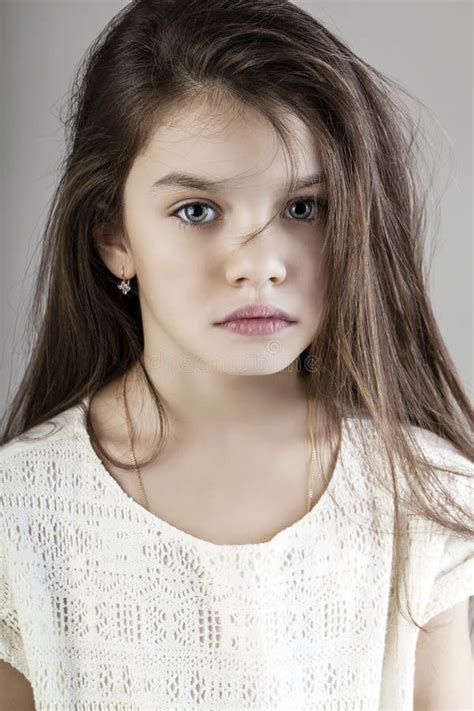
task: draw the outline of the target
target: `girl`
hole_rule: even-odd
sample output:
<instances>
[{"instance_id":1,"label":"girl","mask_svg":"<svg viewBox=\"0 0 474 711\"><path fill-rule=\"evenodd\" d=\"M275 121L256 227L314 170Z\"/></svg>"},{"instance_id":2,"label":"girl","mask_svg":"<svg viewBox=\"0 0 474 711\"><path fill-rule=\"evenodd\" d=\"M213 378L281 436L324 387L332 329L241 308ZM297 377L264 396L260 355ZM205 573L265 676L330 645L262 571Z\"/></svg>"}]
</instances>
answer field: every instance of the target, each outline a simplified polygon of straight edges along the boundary
<instances>
[{"instance_id":1,"label":"girl","mask_svg":"<svg viewBox=\"0 0 474 711\"><path fill-rule=\"evenodd\" d=\"M422 254L424 204L418 188L413 124L394 99L388 81L309 14L285 0L136 0L117 15L91 48L72 95L67 159L49 216L33 317L39 328L31 359L6 421L0 449L0 641L2 700L7 708L120 709L455 709L469 706L470 651L466 605L474 590L472 410L437 327L427 294Z\"/></svg>"}]
</instances>

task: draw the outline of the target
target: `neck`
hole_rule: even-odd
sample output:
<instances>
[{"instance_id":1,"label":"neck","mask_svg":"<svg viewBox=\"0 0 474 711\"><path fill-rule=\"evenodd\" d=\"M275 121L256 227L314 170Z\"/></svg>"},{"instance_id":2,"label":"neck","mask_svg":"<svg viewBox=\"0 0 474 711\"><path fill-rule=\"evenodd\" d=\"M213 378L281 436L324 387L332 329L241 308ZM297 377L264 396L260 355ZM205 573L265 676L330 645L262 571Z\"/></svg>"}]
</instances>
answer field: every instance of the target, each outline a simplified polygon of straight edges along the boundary
<instances>
[{"instance_id":1,"label":"neck","mask_svg":"<svg viewBox=\"0 0 474 711\"><path fill-rule=\"evenodd\" d=\"M181 440L198 439L202 441L218 441L230 447L246 441L279 442L283 436L286 440L301 436L302 431L307 431L308 402L305 384L297 373L286 371L264 376L236 376L212 373L180 373L179 377L148 368L144 358L146 371L165 408L171 430ZM156 437L157 410L139 365L135 364L126 374L126 388L127 400L134 427L139 426L141 438ZM116 394L117 406L123 409L122 382L121 377Z\"/></svg>"}]
</instances>

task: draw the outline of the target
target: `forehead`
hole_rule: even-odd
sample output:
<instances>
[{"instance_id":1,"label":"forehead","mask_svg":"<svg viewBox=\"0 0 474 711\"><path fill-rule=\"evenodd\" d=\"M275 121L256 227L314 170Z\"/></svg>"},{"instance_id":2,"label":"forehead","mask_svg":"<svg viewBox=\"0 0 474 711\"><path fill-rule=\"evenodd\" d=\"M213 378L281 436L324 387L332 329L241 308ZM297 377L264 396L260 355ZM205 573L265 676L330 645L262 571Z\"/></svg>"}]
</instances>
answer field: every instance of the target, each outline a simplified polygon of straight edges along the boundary
<instances>
[{"instance_id":1,"label":"forehead","mask_svg":"<svg viewBox=\"0 0 474 711\"><path fill-rule=\"evenodd\" d=\"M291 168L285 148L271 123L259 112L250 106L229 107L217 109L206 106L191 105L180 109L162 120L154 127L145 150L137 160L139 169L153 175L151 185L170 173L183 173L206 176L224 190L246 189L263 184L280 190L288 184ZM289 130L291 150L297 165L297 178L305 178L322 172L315 136L298 116L286 114L284 120Z\"/></svg>"}]
</instances>

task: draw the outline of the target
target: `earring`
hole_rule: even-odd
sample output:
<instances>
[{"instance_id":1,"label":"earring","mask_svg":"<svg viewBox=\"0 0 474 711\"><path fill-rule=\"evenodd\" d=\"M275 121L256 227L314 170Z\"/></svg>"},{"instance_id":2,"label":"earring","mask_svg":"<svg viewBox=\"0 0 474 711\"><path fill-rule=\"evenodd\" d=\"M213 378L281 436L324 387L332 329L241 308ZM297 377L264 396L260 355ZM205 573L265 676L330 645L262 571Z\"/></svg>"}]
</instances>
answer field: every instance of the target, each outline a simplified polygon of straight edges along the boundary
<instances>
[{"instance_id":1,"label":"earring","mask_svg":"<svg viewBox=\"0 0 474 711\"><path fill-rule=\"evenodd\" d=\"M130 290L131 288L130 283L130 279L124 280L124 266L122 266L121 273L121 281L118 285L118 287L122 292L123 294L127 294Z\"/></svg>"}]
</instances>

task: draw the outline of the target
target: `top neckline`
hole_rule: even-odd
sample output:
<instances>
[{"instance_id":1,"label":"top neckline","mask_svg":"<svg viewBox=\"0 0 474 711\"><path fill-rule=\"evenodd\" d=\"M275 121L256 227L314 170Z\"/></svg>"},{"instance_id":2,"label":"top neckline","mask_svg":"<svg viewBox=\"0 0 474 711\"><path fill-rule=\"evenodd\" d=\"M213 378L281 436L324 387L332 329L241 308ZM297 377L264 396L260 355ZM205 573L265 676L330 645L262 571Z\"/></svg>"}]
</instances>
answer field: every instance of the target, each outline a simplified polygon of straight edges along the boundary
<instances>
[{"instance_id":1,"label":"top neckline","mask_svg":"<svg viewBox=\"0 0 474 711\"><path fill-rule=\"evenodd\" d=\"M87 455L93 471L108 492L111 502L126 509L138 522L148 526L151 530L155 529L160 536L200 550L212 553L231 553L240 552L244 553L268 551L282 545L290 539L304 537L304 533L309 526L321 519L321 515L333 505L333 498L340 481L345 449L348 444L347 430L349 423L347 418L342 418L340 447L330 480L325 490L309 512L265 541L233 544L220 544L196 536L175 526L147 509L139 503L123 489L108 470L94 449L86 427L83 407L88 408L91 396L85 396L75 407L78 413L74 421L74 434L81 442Z\"/></svg>"}]
</instances>

